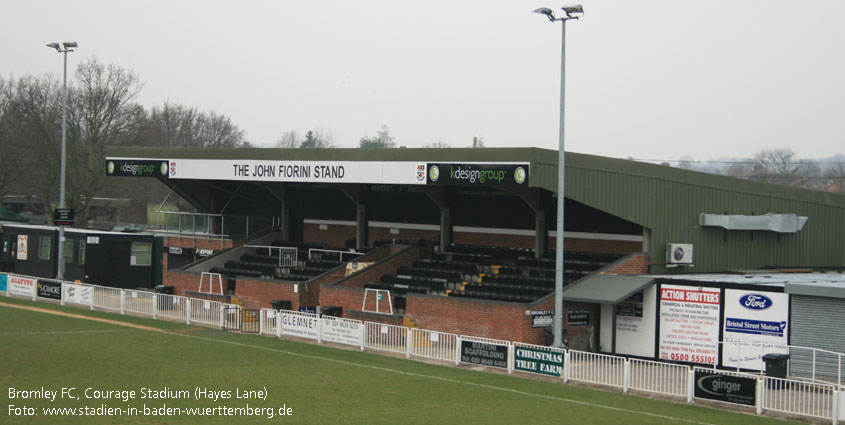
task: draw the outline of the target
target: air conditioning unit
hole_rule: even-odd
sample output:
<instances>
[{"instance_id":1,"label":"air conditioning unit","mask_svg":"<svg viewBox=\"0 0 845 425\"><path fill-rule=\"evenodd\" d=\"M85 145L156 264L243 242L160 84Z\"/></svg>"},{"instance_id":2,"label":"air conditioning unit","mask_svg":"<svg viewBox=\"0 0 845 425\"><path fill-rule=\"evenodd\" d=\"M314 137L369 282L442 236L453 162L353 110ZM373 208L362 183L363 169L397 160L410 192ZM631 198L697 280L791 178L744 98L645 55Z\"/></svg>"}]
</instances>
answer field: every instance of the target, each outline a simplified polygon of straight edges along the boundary
<instances>
[{"instance_id":1,"label":"air conditioning unit","mask_svg":"<svg viewBox=\"0 0 845 425\"><path fill-rule=\"evenodd\" d=\"M692 264L693 260L693 244L669 243L668 242L666 252L666 262L669 264Z\"/></svg>"}]
</instances>

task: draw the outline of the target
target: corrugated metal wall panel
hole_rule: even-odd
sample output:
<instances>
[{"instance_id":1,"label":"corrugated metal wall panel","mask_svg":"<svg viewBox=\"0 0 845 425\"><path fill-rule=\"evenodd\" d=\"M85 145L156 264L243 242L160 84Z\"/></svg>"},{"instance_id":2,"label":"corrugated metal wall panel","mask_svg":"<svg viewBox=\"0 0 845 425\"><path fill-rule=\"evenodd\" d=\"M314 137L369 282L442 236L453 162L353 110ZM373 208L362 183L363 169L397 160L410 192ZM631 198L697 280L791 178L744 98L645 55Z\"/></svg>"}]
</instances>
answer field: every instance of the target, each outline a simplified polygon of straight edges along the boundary
<instances>
[{"instance_id":1,"label":"corrugated metal wall panel","mask_svg":"<svg viewBox=\"0 0 845 425\"><path fill-rule=\"evenodd\" d=\"M841 330L845 329L845 300L839 299L796 295L792 295L790 318L790 345L795 346L815 348L840 353L845 353L845 333ZM811 351L798 349L791 350L790 371L791 375L809 377L812 373L813 360ZM837 356L818 352L815 359L816 365L816 377L833 378L839 373Z\"/></svg>"},{"instance_id":2,"label":"corrugated metal wall panel","mask_svg":"<svg viewBox=\"0 0 845 425\"><path fill-rule=\"evenodd\" d=\"M567 197L652 229L653 263L665 262L665 243L691 243L695 244L694 269L668 269L656 264L652 270L661 273L724 271L730 269L761 268L767 266L797 266L802 267L843 265L845 245L842 240L845 233L845 208L808 202L804 200L782 199L765 192L753 193L709 187L648 176L606 170L573 166L567 168ZM723 229L697 226L700 213L737 214L764 214L769 212L792 213L811 217L805 229L796 234L777 234L770 232L730 231L726 233Z\"/></svg>"}]
</instances>

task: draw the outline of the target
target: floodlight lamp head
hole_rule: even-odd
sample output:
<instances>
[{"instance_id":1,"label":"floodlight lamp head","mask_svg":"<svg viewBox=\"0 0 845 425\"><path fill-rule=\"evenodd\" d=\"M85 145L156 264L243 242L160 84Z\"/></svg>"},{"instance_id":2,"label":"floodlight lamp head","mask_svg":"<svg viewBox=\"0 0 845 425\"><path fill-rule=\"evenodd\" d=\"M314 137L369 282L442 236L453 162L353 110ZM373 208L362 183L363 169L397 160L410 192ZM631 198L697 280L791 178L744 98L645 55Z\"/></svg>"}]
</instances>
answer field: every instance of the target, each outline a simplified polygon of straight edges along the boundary
<instances>
[{"instance_id":1,"label":"floodlight lamp head","mask_svg":"<svg viewBox=\"0 0 845 425\"><path fill-rule=\"evenodd\" d=\"M552 22L556 20L552 9L544 7L543 7L533 10L534 13L542 14L546 16Z\"/></svg>"},{"instance_id":2,"label":"floodlight lamp head","mask_svg":"<svg viewBox=\"0 0 845 425\"><path fill-rule=\"evenodd\" d=\"M56 42L45 45L48 47L53 48L58 52L61 52L61 48L59 43Z\"/></svg>"},{"instance_id":3,"label":"floodlight lamp head","mask_svg":"<svg viewBox=\"0 0 845 425\"><path fill-rule=\"evenodd\" d=\"M575 5L571 6L565 6L561 8L565 13L568 19L577 19L584 15L583 6L581 5Z\"/></svg>"},{"instance_id":4,"label":"floodlight lamp head","mask_svg":"<svg viewBox=\"0 0 845 425\"><path fill-rule=\"evenodd\" d=\"M66 41L68 42L63 42L62 45L66 51L78 47L78 43L74 41Z\"/></svg>"}]
</instances>

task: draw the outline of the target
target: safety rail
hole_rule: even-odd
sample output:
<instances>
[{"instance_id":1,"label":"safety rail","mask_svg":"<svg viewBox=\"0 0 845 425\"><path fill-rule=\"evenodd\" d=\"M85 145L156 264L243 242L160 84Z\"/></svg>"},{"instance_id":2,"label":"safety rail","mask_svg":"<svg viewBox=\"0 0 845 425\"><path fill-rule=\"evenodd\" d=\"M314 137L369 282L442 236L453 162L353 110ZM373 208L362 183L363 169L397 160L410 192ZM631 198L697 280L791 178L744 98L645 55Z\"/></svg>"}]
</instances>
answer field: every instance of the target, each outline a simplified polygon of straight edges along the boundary
<instances>
[{"instance_id":1,"label":"safety rail","mask_svg":"<svg viewBox=\"0 0 845 425\"><path fill-rule=\"evenodd\" d=\"M280 336L277 328L277 314L278 310L270 309L266 308L262 308L260 312L260 317L259 334L271 335Z\"/></svg>"},{"instance_id":2,"label":"safety rail","mask_svg":"<svg viewBox=\"0 0 845 425\"><path fill-rule=\"evenodd\" d=\"M294 267L298 266L298 248L294 247L288 247L265 245L245 245L244 248L257 249L255 250L268 249L268 256L273 256L274 251L278 250L278 267Z\"/></svg>"},{"instance_id":3,"label":"safety rail","mask_svg":"<svg viewBox=\"0 0 845 425\"><path fill-rule=\"evenodd\" d=\"M596 384L623 388L625 381L625 358L610 355L570 350L570 355L569 378L572 380Z\"/></svg>"},{"instance_id":4,"label":"safety rail","mask_svg":"<svg viewBox=\"0 0 845 425\"><path fill-rule=\"evenodd\" d=\"M165 294L157 294L156 299L156 315L169 318L183 320L187 321L187 298L185 297Z\"/></svg>"},{"instance_id":5,"label":"safety rail","mask_svg":"<svg viewBox=\"0 0 845 425\"><path fill-rule=\"evenodd\" d=\"M277 336L288 335L354 346L362 348L404 354L408 357L417 357L459 363L475 363L462 358L462 348L467 348L468 355L485 356L501 356L502 350L507 349L507 367L509 372L514 370L516 348L534 352L522 354L522 358L549 361L544 368L533 372L560 377L564 383L570 380L677 397L704 398L721 402L755 407L758 414L766 410L829 420L838 425L843 395L837 385L703 367L696 367L573 350L569 350L414 328L282 310L262 309L260 318L261 334ZM0 295L31 298L37 301L51 298L60 300L62 304L140 314L157 318L169 318L224 327L228 320L241 320L243 310L238 306L219 302L137 290L115 288L0 273ZM727 391L722 399L712 397L719 389L736 388L748 382L753 391L741 395L746 400L736 401L738 395ZM711 387L705 387L699 382L710 378ZM48 290L42 289L45 281L54 287ZM61 294L55 293L54 288L61 288ZM521 371L532 371L526 368L516 368Z\"/></svg>"},{"instance_id":6,"label":"safety rail","mask_svg":"<svg viewBox=\"0 0 845 425\"><path fill-rule=\"evenodd\" d=\"M126 312L141 314L154 315L154 305L155 293L150 291L132 290L124 290L124 308Z\"/></svg>"},{"instance_id":7,"label":"safety rail","mask_svg":"<svg viewBox=\"0 0 845 425\"><path fill-rule=\"evenodd\" d=\"M109 310L114 310L123 311L123 303L122 290L118 288L105 287L96 285L92 287L93 289L93 306Z\"/></svg>"},{"instance_id":8,"label":"safety rail","mask_svg":"<svg viewBox=\"0 0 845 425\"><path fill-rule=\"evenodd\" d=\"M808 382L803 382L773 377L763 377L762 384L762 409L819 418L832 418L835 413L838 394L834 385Z\"/></svg>"},{"instance_id":9,"label":"safety rail","mask_svg":"<svg viewBox=\"0 0 845 425\"><path fill-rule=\"evenodd\" d=\"M689 373L691 369L689 366L637 359L630 359L627 366L628 388L652 393L669 395L682 397L687 395L688 391L688 387Z\"/></svg>"},{"instance_id":10,"label":"safety rail","mask_svg":"<svg viewBox=\"0 0 845 425\"><path fill-rule=\"evenodd\" d=\"M218 301L195 299L188 299L190 307L190 321L212 325L218 325L220 322L220 316L224 304Z\"/></svg>"},{"instance_id":11,"label":"safety rail","mask_svg":"<svg viewBox=\"0 0 845 425\"><path fill-rule=\"evenodd\" d=\"M362 256L365 254L363 253L351 251L333 250L314 248L310 248L308 251L308 259L311 260L313 253L335 253L339 254L339 261L343 263L343 254L349 255Z\"/></svg>"},{"instance_id":12,"label":"safety rail","mask_svg":"<svg viewBox=\"0 0 845 425\"><path fill-rule=\"evenodd\" d=\"M454 334L415 328L409 328L407 355L433 359L453 362L455 360L458 335Z\"/></svg>"},{"instance_id":13,"label":"safety rail","mask_svg":"<svg viewBox=\"0 0 845 425\"><path fill-rule=\"evenodd\" d=\"M364 344L365 348L373 349L404 354L407 353L406 341L408 328L394 325L369 322L365 322L365 339Z\"/></svg>"}]
</instances>

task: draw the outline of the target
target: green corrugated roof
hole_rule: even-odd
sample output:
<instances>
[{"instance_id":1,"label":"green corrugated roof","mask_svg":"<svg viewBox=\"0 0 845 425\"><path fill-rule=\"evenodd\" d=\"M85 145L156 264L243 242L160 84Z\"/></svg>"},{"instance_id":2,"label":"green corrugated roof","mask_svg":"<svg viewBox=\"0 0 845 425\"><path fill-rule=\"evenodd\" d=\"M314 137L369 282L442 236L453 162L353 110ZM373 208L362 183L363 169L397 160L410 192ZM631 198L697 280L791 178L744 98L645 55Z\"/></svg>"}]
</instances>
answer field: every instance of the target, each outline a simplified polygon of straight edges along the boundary
<instances>
[{"instance_id":1,"label":"green corrugated roof","mask_svg":"<svg viewBox=\"0 0 845 425\"><path fill-rule=\"evenodd\" d=\"M538 148L418 148L374 149L342 148L320 149L234 148L160 148L138 147L107 147L106 156L113 157L171 159L252 159L277 160L375 161L465 162L530 162L529 186L542 188L553 192L557 192L558 151ZM630 176L660 180L676 184L782 198L825 205L845 206L845 196L758 182L640 162L585 154L566 152L566 165L568 174L577 173L581 170L603 171L624 179ZM568 190L573 184L570 180L567 184L567 197L571 197Z\"/></svg>"},{"instance_id":2,"label":"green corrugated roof","mask_svg":"<svg viewBox=\"0 0 845 425\"><path fill-rule=\"evenodd\" d=\"M606 304L616 304L628 298L635 293L654 282L654 277L635 275L610 275L595 274L586 277L573 284L568 286L563 289L563 298L567 301Z\"/></svg>"}]
</instances>

